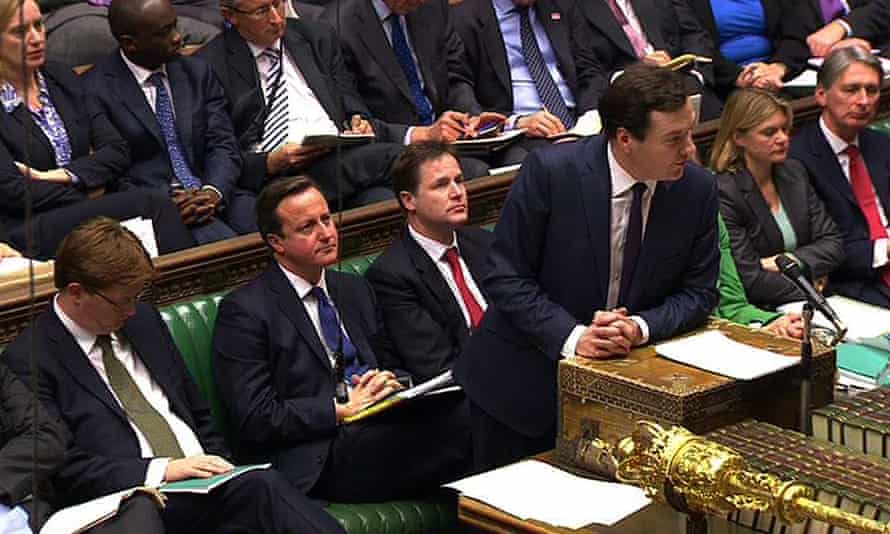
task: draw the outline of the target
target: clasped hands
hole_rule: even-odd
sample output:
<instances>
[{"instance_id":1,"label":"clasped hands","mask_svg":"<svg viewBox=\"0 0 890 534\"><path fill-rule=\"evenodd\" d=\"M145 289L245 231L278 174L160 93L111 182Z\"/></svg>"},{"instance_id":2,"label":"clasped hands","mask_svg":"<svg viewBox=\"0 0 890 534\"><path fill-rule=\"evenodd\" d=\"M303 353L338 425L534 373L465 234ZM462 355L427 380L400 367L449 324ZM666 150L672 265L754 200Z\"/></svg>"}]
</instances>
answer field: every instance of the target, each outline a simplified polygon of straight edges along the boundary
<instances>
[{"instance_id":1,"label":"clasped hands","mask_svg":"<svg viewBox=\"0 0 890 534\"><path fill-rule=\"evenodd\" d=\"M575 351L576 356L592 359L602 359L618 355L626 355L638 344L642 341L642 332L639 325L628 316L626 308L619 308L611 311L596 311L591 325L586 328L578 341Z\"/></svg>"},{"instance_id":2,"label":"clasped hands","mask_svg":"<svg viewBox=\"0 0 890 534\"><path fill-rule=\"evenodd\" d=\"M221 201L221 197L215 190L209 189L202 189L184 190L181 189L173 191L172 198L179 210L183 221L186 226L201 224L212 219L216 212Z\"/></svg>"},{"instance_id":3,"label":"clasped hands","mask_svg":"<svg viewBox=\"0 0 890 534\"><path fill-rule=\"evenodd\" d=\"M353 388L350 393L348 402L342 404L334 401L336 418L338 422L363 410L375 403L402 389L402 385L398 380L395 374L390 371L383 371L376 369L367 370L363 375L352 375L351 380Z\"/></svg>"},{"instance_id":4,"label":"clasped hands","mask_svg":"<svg viewBox=\"0 0 890 534\"><path fill-rule=\"evenodd\" d=\"M787 66L781 63L770 63L754 62L743 67L736 80L736 86L742 88L752 87L770 91L779 91L784 87L783 78L787 71Z\"/></svg>"}]
</instances>

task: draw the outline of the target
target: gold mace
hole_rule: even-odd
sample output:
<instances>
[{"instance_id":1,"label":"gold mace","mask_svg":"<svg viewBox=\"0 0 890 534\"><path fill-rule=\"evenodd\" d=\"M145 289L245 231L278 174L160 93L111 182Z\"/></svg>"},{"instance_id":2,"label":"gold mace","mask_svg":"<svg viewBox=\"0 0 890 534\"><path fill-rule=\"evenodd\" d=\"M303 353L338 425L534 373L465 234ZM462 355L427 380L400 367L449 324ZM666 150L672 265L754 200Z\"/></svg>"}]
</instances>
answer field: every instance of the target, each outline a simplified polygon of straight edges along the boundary
<instances>
[{"instance_id":1,"label":"gold mace","mask_svg":"<svg viewBox=\"0 0 890 534\"><path fill-rule=\"evenodd\" d=\"M864 534L890 534L890 526L816 501L814 489L808 485L793 481L784 481L773 475L751 469L742 456L730 448L695 435L684 428L675 426L666 430L654 422L640 421L632 435L623 439L614 447L600 440L580 440L576 452L576 462L595 472L608 475L621 482L639 486L650 497L669 505L682 512L694 514L707 513L725 515L734 510L748 510L772 513L787 525L809 518Z\"/></svg>"}]
</instances>

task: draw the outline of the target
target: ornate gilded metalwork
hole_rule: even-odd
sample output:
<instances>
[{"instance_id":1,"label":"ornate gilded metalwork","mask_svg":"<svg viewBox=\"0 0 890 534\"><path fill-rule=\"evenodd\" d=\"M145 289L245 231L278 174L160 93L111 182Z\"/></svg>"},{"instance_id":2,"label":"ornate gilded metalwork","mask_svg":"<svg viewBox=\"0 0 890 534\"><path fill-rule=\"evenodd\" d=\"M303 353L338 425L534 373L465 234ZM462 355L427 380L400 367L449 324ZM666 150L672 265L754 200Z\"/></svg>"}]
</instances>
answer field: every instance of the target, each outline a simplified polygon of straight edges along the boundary
<instances>
[{"instance_id":1,"label":"ornate gilded metalwork","mask_svg":"<svg viewBox=\"0 0 890 534\"><path fill-rule=\"evenodd\" d=\"M734 510L753 510L772 513L782 521L789 524L811 519L856 532L871 534L890 534L890 526L816 501L814 488L792 481L784 481L775 476L750 469L743 457L732 449L695 435L680 427L665 429L654 422L638 422L633 433L613 446L600 440L580 440L576 452L576 461L593 471L642 488L648 496L686 513L708 513L724 515Z\"/></svg>"}]
</instances>

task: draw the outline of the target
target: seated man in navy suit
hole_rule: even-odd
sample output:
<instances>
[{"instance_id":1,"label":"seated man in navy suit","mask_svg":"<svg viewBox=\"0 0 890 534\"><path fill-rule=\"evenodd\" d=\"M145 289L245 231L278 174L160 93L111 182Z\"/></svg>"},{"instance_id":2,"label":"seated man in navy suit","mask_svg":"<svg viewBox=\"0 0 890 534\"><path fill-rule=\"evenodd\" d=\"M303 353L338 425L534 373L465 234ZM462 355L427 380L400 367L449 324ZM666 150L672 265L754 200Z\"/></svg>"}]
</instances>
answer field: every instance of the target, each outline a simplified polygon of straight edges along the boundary
<instances>
[{"instance_id":1,"label":"seated man in navy suit","mask_svg":"<svg viewBox=\"0 0 890 534\"><path fill-rule=\"evenodd\" d=\"M408 146L395 163L392 171L393 187L407 220L401 235L375 261L365 274L379 299L387 333L393 342L392 361L380 361L385 368L404 369L417 380L427 380L450 368L474 328L478 327L487 304L480 282L488 271L486 258L494 233L478 228L466 227L469 209L463 174L454 153L447 145L434 143Z\"/></svg>"},{"instance_id":2,"label":"seated man in navy suit","mask_svg":"<svg viewBox=\"0 0 890 534\"><path fill-rule=\"evenodd\" d=\"M200 244L254 231L253 208L256 196L236 187L241 171L241 155L226 108L227 102L224 92L208 64L198 59L178 56L183 39L176 27L176 14L168 0L130 0L112 3L109 9L109 25L120 46L86 75L87 91L96 97L108 117L129 145L132 163L127 174L133 184L170 191L184 220Z\"/></svg>"},{"instance_id":3,"label":"seated man in navy suit","mask_svg":"<svg viewBox=\"0 0 890 534\"><path fill-rule=\"evenodd\" d=\"M110 218L97 218L78 227L65 238L57 252L54 276L58 293L48 310L6 348L3 361L27 383L31 378L31 360L36 362L39 396L49 417L64 420L73 435L65 463L53 480L62 504L73 504L136 486L156 487L163 483L222 474L232 469L223 439L213 429L210 412L157 310L137 300L153 273L153 264L135 236ZM262 532L266 533L341 532L338 522L292 487L279 473L269 470L251 471L214 489L210 494L170 494L161 515L167 533L217 532L222 533Z\"/></svg>"},{"instance_id":4,"label":"seated man in navy suit","mask_svg":"<svg viewBox=\"0 0 890 534\"><path fill-rule=\"evenodd\" d=\"M840 267L829 275L829 288L836 293L884 307L890 307L890 269L887 213L890 208L890 139L884 134L867 129L877 111L883 74L880 62L867 51L857 47L844 47L830 53L819 72L815 97L823 109L819 120L805 125L793 136L790 155L806 166L815 189L840 230L844 241L844 260Z\"/></svg>"},{"instance_id":5,"label":"seated man in navy suit","mask_svg":"<svg viewBox=\"0 0 890 534\"><path fill-rule=\"evenodd\" d=\"M557 418L557 362L564 357L601 358L625 355L636 346L669 338L703 324L716 305L719 264L716 182L711 174L689 161L695 150L691 135L696 116L687 96L682 75L656 66L634 65L614 81L599 103L605 133L586 140L529 153L504 205L489 258L492 270L482 282L489 300L485 317L454 365L454 374L470 401L473 444L479 470L553 448Z\"/></svg>"},{"instance_id":6,"label":"seated man in navy suit","mask_svg":"<svg viewBox=\"0 0 890 534\"><path fill-rule=\"evenodd\" d=\"M433 488L464 473L468 465L470 440L463 396L445 393L416 401L350 424L344 420L401 388L394 372L377 370L379 359L389 344L381 325L372 288L362 277L326 269L338 259L338 233L324 197L307 177L294 177L271 182L259 196L257 204L258 226L276 261L255 280L225 297L220 305L214 333L215 371L236 440L239 459L272 462L296 487L314 497L339 501L376 501L402 497Z\"/></svg>"}]
</instances>

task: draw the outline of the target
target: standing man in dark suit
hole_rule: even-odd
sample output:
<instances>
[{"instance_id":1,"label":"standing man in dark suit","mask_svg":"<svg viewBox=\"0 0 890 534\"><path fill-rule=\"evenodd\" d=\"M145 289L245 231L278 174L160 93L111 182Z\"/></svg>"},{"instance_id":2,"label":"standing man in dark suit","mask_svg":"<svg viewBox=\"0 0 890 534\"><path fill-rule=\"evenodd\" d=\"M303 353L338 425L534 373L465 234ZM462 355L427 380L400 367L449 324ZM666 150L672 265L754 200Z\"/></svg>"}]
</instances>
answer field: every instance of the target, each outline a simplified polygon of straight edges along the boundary
<instances>
[{"instance_id":1,"label":"standing man in dark suit","mask_svg":"<svg viewBox=\"0 0 890 534\"><path fill-rule=\"evenodd\" d=\"M393 372L378 370L378 357L389 348L371 287L364 278L325 269L338 260L337 228L322 194L305 176L272 182L262 191L256 207L262 235L272 250L275 261L259 278L225 297L219 307L213 341L217 381L228 412L241 457L249 461L270 461L299 489L316 498L357 502L387 500L431 489L464 473L468 466L470 439L462 395L441 395L417 401L351 424L344 420L401 388ZM352 388L347 394L345 380Z\"/></svg>"},{"instance_id":2,"label":"standing man in dark suit","mask_svg":"<svg viewBox=\"0 0 890 534\"><path fill-rule=\"evenodd\" d=\"M823 110L819 120L803 126L793 138L790 155L805 165L815 189L843 236L844 255L843 264L830 274L829 286L833 291L851 298L890 308L890 265L888 261L888 215L890 208L890 140L886 135L867 129L876 114L883 74L880 62L868 52L857 47L844 47L830 53L819 72L815 98Z\"/></svg>"},{"instance_id":3,"label":"standing man in dark suit","mask_svg":"<svg viewBox=\"0 0 890 534\"><path fill-rule=\"evenodd\" d=\"M225 89L244 164L242 183L257 194L269 180L305 172L314 178L330 202L342 195L346 208L392 198L388 174L391 164L401 149L401 143L377 143L341 149L341 153L325 148L300 145L304 136L310 134L336 134L340 131L377 134L384 139L387 132L374 121L356 92L354 80L343 64L339 42L326 24L317 21L284 19L284 0L222 0L222 13L231 26L199 51L198 56L210 63ZM341 166L340 183L336 183L337 165Z\"/></svg>"},{"instance_id":4,"label":"standing man in dark suit","mask_svg":"<svg viewBox=\"0 0 890 534\"><path fill-rule=\"evenodd\" d=\"M715 55L715 44L699 23L686 0L597 0L578 3L579 9L588 23L602 38L595 51L605 71L611 73L638 61L655 65L662 65L676 57L689 53L713 59ZM694 92L702 94L701 111L701 120L709 120L719 116L722 105L714 87L714 73L712 64L703 63L694 65L695 72L689 72L687 83Z\"/></svg>"},{"instance_id":5,"label":"standing man in dark suit","mask_svg":"<svg viewBox=\"0 0 890 534\"><path fill-rule=\"evenodd\" d=\"M134 0L114 3L109 7L109 25L120 46L86 75L87 89L102 105L106 114L130 147L131 165L127 174L134 184L171 192L183 218L199 244L223 239L256 230L252 215L255 195L235 187L241 172L241 157L226 108L225 95L210 67L200 59L177 56L183 39L176 27L176 14L168 0Z\"/></svg>"},{"instance_id":6,"label":"standing man in dark suit","mask_svg":"<svg viewBox=\"0 0 890 534\"><path fill-rule=\"evenodd\" d=\"M466 227L469 209L462 173L454 153L444 144L419 144L408 147L396 161L392 173L394 190L408 222L401 235L372 264L366 275L380 301L386 331L393 342L392 361L380 360L384 368L404 369L418 381L427 380L450 368L472 331L478 326L488 304L480 284L488 270L486 259L494 233L478 228Z\"/></svg>"},{"instance_id":7,"label":"standing man in dark suit","mask_svg":"<svg viewBox=\"0 0 890 534\"><path fill-rule=\"evenodd\" d=\"M466 0L454 8L455 29L463 41L471 77L468 81L475 85L475 95L482 107L508 115L507 128L525 128L529 138L542 138L566 132L582 116L588 113L595 115L598 101L607 84L607 79L595 52L595 41L573 0ZM539 141L526 143L526 150L543 143ZM514 157L510 161L521 161L521 157Z\"/></svg>"},{"instance_id":8,"label":"standing man in dark suit","mask_svg":"<svg viewBox=\"0 0 890 534\"><path fill-rule=\"evenodd\" d=\"M498 223L490 257L492 269L483 282L490 303L481 327L470 339L454 366L455 377L469 398L477 469L485 469L552 448L556 431L557 397L557 363L562 357L600 358L624 355L636 346L669 338L702 324L716 305L719 258L717 231L718 196L714 177L690 160L695 148L691 138L695 116L680 74L652 66L634 65L614 81L599 103L605 133L587 140L529 154L511 190Z\"/></svg>"},{"instance_id":9,"label":"standing man in dark suit","mask_svg":"<svg viewBox=\"0 0 890 534\"><path fill-rule=\"evenodd\" d=\"M67 462L53 479L59 494L71 504L135 486L156 487L162 483L192 478L205 478L232 470L222 438L213 431L209 410L157 310L138 301L138 296L153 274L152 263L134 235L109 218L99 218L76 228L60 245L55 266L55 282L59 292L49 310L36 319L33 333L27 330L5 349L4 361L26 381L31 379L30 359L36 359L40 396L49 417L63 419L73 434ZM322 533L342 531L335 520L300 494L275 471L259 470L237 477L205 495L171 494L161 514L167 533L215 532Z\"/></svg>"}]
</instances>

